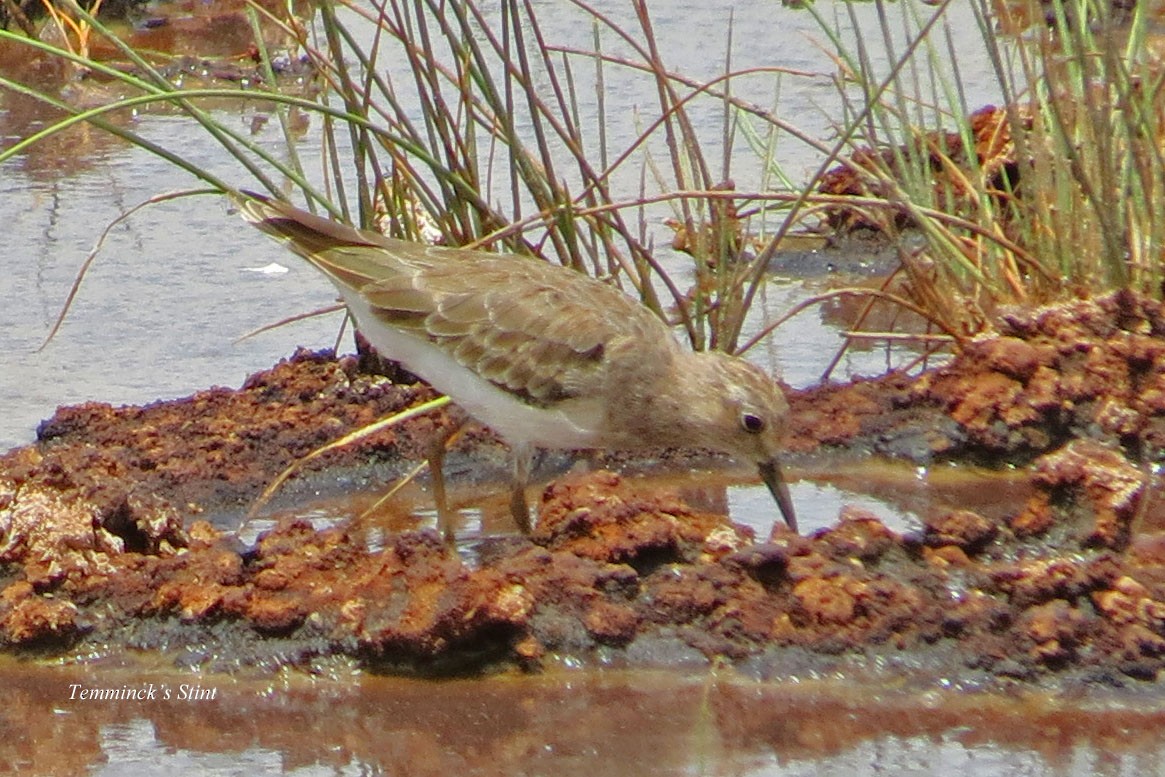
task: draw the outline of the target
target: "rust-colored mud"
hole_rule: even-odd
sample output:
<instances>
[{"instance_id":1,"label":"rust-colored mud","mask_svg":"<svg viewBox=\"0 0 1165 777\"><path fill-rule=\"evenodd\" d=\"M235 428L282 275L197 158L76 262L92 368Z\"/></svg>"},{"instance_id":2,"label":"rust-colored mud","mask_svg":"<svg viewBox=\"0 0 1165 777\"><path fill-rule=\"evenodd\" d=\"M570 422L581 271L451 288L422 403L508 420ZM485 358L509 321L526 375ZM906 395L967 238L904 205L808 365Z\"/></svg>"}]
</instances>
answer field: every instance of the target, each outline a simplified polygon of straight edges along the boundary
<instances>
[{"instance_id":1,"label":"rust-colored mud","mask_svg":"<svg viewBox=\"0 0 1165 777\"><path fill-rule=\"evenodd\" d=\"M360 372L356 359L306 353L251 378L241 390L213 389L179 401L119 409L96 404L62 409L41 427L41 442L0 457L0 640L11 649L60 651L108 644L163 650L178 663L212 666L300 664L342 653L390 670L439 672L502 665L536 666L552 655L656 665L724 658L770 667L872 652L917 657L993 677L1032 679L1064 671L1108 683L1154 678L1165 663L1165 540L1149 516L1149 477L1141 459L1159 455L1165 399L1165 316L1159 304L1116 294L1011 318L997 335L980 337L950 365L915 378L894 376L795 394L790 454L794 459L830 449L875 451L925 462L967 458L1026 465L1033 495L998 521L965 509L937 509L916 533L901 536L860 510L846 509L833 528L802 538L777 525L766 538L666 495L645 494L609 471L560 479L545 489L534 535L483 542L472 562L429 532L373 533L355 524L316 530L305 520L285 520L249 548L204 516L238 516L274 475L297 457L375 418L430 396L423 387L398 386ZM378 435L320 460L305 482L321 482L331 470L375 466L394 473L416 454L440 418Z\"/></svg>"},{"instance_id":2,"label":"rust-colored mud","mask_svg":"<svg viewBox=\"0 0 1165 777\"><path fill-rule=\"evenodd\" d=\"M951 169L975 169L995 192L1016 191L1019 187L1019 165L1007 109L989 105L974 112L967 119L972 144L968 148L959 132L930 132L917 147L904 146L897 149L860 149L822 176L818 188L821 193L831 195L881 198L893 202L893 184L885 183L874 172L901 169L903 159L922 158L931 172L935 193L956 213L972 213L977 206L975 194L967 184L964 174L951 175ZM838 203L825 208L826 223L838 233L849 233L858 230L884 231L891 226L901 228L913 222L909 215L896 211L888 215L872 213L866 209ZM1030 131L1033 122L1032 109L1020 105L1013 113L1023 131Z\"/></svg>"}]
</instances>

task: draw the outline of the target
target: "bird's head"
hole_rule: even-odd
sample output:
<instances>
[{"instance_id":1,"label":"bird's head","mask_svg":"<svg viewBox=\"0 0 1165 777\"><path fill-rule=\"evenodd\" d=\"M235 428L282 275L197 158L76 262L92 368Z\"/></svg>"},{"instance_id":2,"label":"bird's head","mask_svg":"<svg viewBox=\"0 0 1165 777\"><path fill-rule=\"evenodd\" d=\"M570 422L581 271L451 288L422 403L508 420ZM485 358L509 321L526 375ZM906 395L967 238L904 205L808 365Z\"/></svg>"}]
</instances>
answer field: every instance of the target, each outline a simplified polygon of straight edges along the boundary
<instances>
[{"instance_id":1,"label":"bird's head","mask_svg":"<svg viewBox=\"0 0 1165 777\"><path fill-rule=\"evenodd\" d=\"M707 368L704 372L705 402L711 401L714 418L712 438L702 442L755 465L776 501L787 524L796 531L797 525L794 509L782 472L779 459L789 411L789 406L779 386L757 366L741 358L717 352L700 354Z\"/></svg>"}]
</instances>

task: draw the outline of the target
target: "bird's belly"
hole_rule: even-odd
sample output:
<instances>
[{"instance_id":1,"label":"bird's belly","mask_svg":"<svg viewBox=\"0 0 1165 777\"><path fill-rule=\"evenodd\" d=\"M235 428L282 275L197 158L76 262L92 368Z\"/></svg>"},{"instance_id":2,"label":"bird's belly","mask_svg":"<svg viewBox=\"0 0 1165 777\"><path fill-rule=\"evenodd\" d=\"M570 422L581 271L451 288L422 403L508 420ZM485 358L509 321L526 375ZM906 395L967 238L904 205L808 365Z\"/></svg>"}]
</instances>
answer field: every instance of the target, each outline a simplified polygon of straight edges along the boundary
<instances>
[{"instance_id":1,"label":"bird's belly","mask_svg":"<svg viewBox=\"0 0 1165 777\"><path fill-rule=\"evenodd\" d=\"M452 399L474 418L497 432L511 445L530 445L547 448L588 448L603 447L603 416L601 403L593 398L569 400L547 407L531 406L518 396L500 388L459 363L451 356L428 341L389 326L377 319L357 293L344 294L363 334L384 357L399 361L409 370Z\"/></svg>"}]
</instances>

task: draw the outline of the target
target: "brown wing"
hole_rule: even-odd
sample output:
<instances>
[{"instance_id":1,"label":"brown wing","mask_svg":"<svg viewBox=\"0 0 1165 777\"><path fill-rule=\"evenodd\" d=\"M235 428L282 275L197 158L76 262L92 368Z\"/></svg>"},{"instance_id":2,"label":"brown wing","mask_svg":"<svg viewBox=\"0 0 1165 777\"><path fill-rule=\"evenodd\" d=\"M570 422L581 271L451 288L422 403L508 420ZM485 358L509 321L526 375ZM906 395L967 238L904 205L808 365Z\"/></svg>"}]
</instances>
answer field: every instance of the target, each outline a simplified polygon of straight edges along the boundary
<instances>
[{"instance_id":1,"label":"brown wing","mask_svg":"<svg viewBox=\"0 0 1165 777\"><path fill-rule=\"evenodd\" d=\"M608 347L617 340L651 339L676 345L666 325L651 312L615 288L571 270L534 259L469 250L425 246L354 229L306 213L281 202L256 198L239 202L245 216L263 230L285 242L340 284L360 292L379 319L397 328L425 337L484 378L541 405L602 391L603 361Z\"/></svg>"},{"instance_id":2,"label":"brown wing","mask_svg":"<svg viewBox=\"0 0 1165 777\"><path fill-rule=\"evenodd\" d=\"M412 265L413 273L392 276L363 287L360 291L378 317L390 325L422 335L488 380L541 405L598 392L603 376L603 362L608 346L618 338L662 338L671 343L671 335L659 319L618 290L569 270L524 257L503 257L482 252L460 252L409 245L411 251L404 264Z\"/></svg>"}]
</instances>

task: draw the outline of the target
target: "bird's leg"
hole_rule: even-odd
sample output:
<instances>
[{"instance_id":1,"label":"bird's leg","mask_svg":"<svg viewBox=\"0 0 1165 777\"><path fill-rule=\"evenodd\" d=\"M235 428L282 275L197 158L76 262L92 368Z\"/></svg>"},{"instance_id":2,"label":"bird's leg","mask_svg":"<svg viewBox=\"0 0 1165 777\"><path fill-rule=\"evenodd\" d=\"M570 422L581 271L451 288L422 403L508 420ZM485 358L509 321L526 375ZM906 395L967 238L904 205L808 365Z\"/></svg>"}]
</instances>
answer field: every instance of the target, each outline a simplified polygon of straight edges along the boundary
<instances>
[{"instance_id":1,"label":"bird's leg","mask_svg":"<svg viewBox=\"0 0 1165 777\"><path fill-rule=\"evenodd\" d=\"M511 485L511 497L510 504L511 512L518 527L523 534L530 534L532 527L530 512L526 499L526 490L529 480L533 455L533 448L527 444L521 444L512 447L513 465L513 477Z\"/></svg>"},{"instance_id":2,"label":"bird's leg","mask_svg":"<svg viewBox=\"0 0 1165 777\"><path fill-rule=\"evenodd\" d=\"M438 513L439 528L447 544L453 544L455 540L453 527L456 516L448 505L443 469L444 459L449 446L465 425L467 419L463 414L455 418L452 427L438 434L430 441L426 456L430 471L433 495Z\"/></svg>"}]
</instances>

